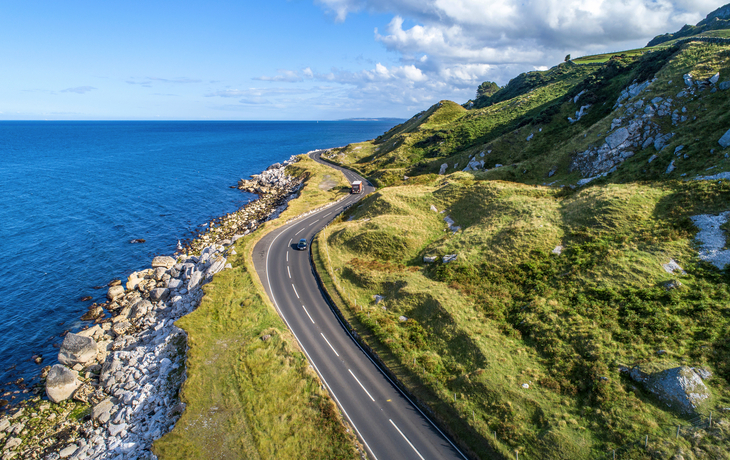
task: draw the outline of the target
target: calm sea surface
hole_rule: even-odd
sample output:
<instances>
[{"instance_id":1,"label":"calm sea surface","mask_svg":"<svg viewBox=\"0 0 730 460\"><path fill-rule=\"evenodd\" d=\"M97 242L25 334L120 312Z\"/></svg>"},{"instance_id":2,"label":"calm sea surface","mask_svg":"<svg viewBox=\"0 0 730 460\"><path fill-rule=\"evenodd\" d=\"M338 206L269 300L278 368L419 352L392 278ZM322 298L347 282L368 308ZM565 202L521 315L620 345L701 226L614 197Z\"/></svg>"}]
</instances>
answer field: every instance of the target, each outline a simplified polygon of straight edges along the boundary
<instances>
[{"instance_id":1,"label":"calm sea surface","mask_svg":"<svg viewBox=\"0 0 730 460\"><path fill-rule=\"evenodd\" d=\"M148 267L153 255L173 253L178 239L184 239L210 218L238 209L255 197L230 188L237 180L259 172L271 164L314 149L339 146L376 137L394 125L389 122L0 122L0 254L3 260L0 266L0 383L20 377L29 378L46 365L55 363L62 332L82 327L79 318L92 302L80 302L81 296L93 296L94 301L103 301L107 289L94 290L93 286L104 286L113 278L125 278L130 272ZM42 354L45 360L40 367L31 360L33 354ZM145 244L129 244L135 238L145 238Z\"/></svg>"}]
</instances>

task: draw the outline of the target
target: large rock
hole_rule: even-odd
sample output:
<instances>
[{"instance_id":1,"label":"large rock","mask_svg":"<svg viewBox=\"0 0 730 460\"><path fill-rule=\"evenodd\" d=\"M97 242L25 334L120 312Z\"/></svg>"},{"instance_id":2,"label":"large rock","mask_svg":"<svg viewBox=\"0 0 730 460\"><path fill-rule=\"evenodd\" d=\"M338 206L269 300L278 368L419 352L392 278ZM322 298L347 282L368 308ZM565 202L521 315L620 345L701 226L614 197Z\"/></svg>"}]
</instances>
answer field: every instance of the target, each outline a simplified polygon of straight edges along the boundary
<instances>
[{"instance_id":1,"label":"large rock","mask_svg":"<svg viewBox=\"0 0 730 460\"><path fill-rule=\"evenodd\" d=\"M165 288L155 288L150 291L150 298L151 300L156 302L160 300L166 300L169 296L169 289Z\"/></svg>"},{"instance_id":2,"label":"large rock","mask_svg":"<svg viewBox=\"0 0 730 460\"><path fill-rule=\"evenodd\" d=\"M108 290L107 294L107 298L111 301L115 301L124 296L124 287L120 285L114 285L116 286L111 286Z\"/></svg>"},{"instance_id":3,"label":"large rock","mask_svg":"<svg viewBox=\"0 0 730 460\"><path fill-rule=\"evenodd\" d=\"M152 303L147 300L143 300L136 303L130 310L129 319L135 320L145 316L146 314L154 308Z\"/></svg>"},{"instance_id":4,"label":"large rock","mask_svg":"<svg viewBox=\"0 0 730 460\"><path fill-rule=\"evenodd\" d=\"M718 142L723 148L727 148L730 144L730 130L728 130L720 139Z\"/></svg>"},{"instance_id":5,"label":"large rock","mask_svg":"<svg viewBox=\"0 0 730 460\"><path fill-rule=\"evenodd\" d=\"M113 404L110 398L107 398L96 405L92 408L91 413L92 420L96 420L103 424L107 422L110 418L110 413L113 407Z\"/></svg>"},{"instance_id":6,"label":"large rock","mask_svg":"<svg viewBox=\"0 0 730 460\"><path fill-rule=\"evenodd\" d=\"M188 281L187 290L191 291L198 286L202 278L203 273L197 270L192 272Z\"/></svg>"},{"instance_id":7,"label":"large rock","mask_svg":"<svg viewBox=\"0 0 730 460\"><path fill-rule=\"evenodd\" d=\"M448 164L446 163L444 163L440 166L439 175L443 175L445 174L448 167Z\"/></svg>"},{"instance_id":8,"label":"large rock","mask_svg":"<svg viewBox=\"0 0 730 460\"><path fill-rule=\"evenodd\" d=\"M50 400L56 403L63 401L71 397L73 393L81 384L77 377L77 373L61 364L56 364L51 369L48 374L46 381L46 392Z\"/></svg>"},{"instance_id":9,"label":"large rock","mask_svg":"<svg viewBox=\"0 0 730 460\"><path fill-rule=\"evenodd\" d=\"M127 290L135 290L140 282L144 279L144 275L138 272L133 272L133 273L129 275L126 285Z\"/></svg>"},{"instance_id":10,"label":"large rock","mask_svg":"<svg viewBox=\"0 0 730 460\"><path fill-rule=\"evenodd\" d=\"M709 401L711 394L709 390L695 370L686 366L681 366L663 370L659 367L652 368L636 367L630 370L629 375L636 381L643 384L645 388L669 406L684 414L694 414Z\"/></svg>"},{"instance_id":11,"label":"large rock","mask_svg":"<svg viewBox=\"0 0 730 460\"><path fill-rule=\"evenodd\" d=\"M179 279L173 278L168 281L167 286L170 289L178 289L182 287L183 285L183 281Z\"/></svg>"},{"instance_id":12,"label":"large rock","mask_svg":"<svg viewBox=\"0 0 730 460\"><path fill-rule=\"evenodd\" d=\"M167 256L156 256L153 260L151 264L152 268L164 267L162 268L168 269L172 268L176 262L174 258Z\"/></svg>"},{"instance_id":13,"label":"large rock","mask_svg":"<svg viewBox=\"0 0 730 460\"><path fill-rule=\"evenodd\" d=\"M621 127L606 137L605 141L611 149L615 149L625 142L629 137L629 130L625 127Z\"/></svg>"},{"instance_id":14,"label":"large rock","mask_svg":"<svg viewBox=\"0 0 730 460\"><path fill-rule=\"evenodd\" d=\"M72 333L68 333L65 338L61 346L58 357L59 362L71 367L78 363L84 365L95 359L97 354L97 347L93 338Z\"/></svg>"}]
</instances>

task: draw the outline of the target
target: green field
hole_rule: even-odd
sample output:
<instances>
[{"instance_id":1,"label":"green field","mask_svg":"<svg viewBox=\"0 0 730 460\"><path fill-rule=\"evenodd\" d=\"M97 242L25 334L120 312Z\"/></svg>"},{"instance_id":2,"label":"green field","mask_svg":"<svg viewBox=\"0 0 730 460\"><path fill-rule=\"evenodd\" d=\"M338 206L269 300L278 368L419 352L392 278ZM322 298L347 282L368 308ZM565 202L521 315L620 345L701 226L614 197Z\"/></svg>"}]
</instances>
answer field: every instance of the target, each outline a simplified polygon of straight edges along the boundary
<instances>
[{"instance_id":1,"label":"green field","mask_svg":"<svg viewBox=\"0 0 730 460\"><path fill-rule=\"evenodd\" d=\"M706 417L730 405L730 274L699 260L691 216L730 211L730 181L691 181L693 177L730 171L730 159L717 141L730 128L729 91L704 89L682 96L685 73L700 82L719 72L721 82L730 79L730 46L691 43L586 57L543 72L524 74L468 109L445 100L372 141L350 145L329 154L330 160L359 170L380 188L316 238L315 261L344 316L412 393L434 411L435 416L462 445L480 459L494 456L548 459L597 458L618 448L627 459L669 458L681 451L684 458L728 458L730 423L721 421L714 431L694 430L693 438L672 436L672 429L691 422L619 371L637 365L664 369L682 364L710 369L712 399L699 411ZM574 185L585 176L573 161L578 153L599 147L636 105L644 110L649 101L666 102L677 112L646 117L659 132L673 134L661 152L650 142L637 148L610 173L581 188ZM633 82L654 81L642 94L618 106L619 95ZM675 259L688 274L669 274L661 265ZM584 118L572 124L567 121L584 103L591 106ZM655 441L647 450L635 443L647 436ZM461 172L469 162L485 162L472 171ZM443 217L451 217L460 229L449 230ZM442 263L443 256L457 254L456 261ZM424 256L438 257L436 263L424 263ZM446 175L437 174L445 162ZM386 298L376 305L374 295Z\"/></svg>"}]
</instances>

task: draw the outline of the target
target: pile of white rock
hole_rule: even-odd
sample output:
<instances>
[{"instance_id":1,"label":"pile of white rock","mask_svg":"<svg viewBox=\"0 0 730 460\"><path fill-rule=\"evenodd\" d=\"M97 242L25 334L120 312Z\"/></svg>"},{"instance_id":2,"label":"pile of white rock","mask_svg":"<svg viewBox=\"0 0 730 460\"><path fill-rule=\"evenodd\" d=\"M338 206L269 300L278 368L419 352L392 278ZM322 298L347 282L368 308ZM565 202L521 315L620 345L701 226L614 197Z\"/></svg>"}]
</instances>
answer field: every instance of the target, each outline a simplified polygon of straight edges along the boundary
<instances>
[{"instance_id":1,"label":"pile of white rock","mask_svg":"<svg viewBox=\"0 0 730 460\"><path fill-rule=\"evenodd\" d=\"M204 249L200 256L191 256L177 260L164 256L153 258L152 268L131 274L126 284L127 290L119 285L109 288L109 309L114 315L109 321L98 324L77 334L68 333L59 351L59 363L52 367L46 379L46 392L54 403L71 397L92 403L91 422L86 428L86 436L64 447L58 454L46 458L63 458L65 453L72 458L138 458L151 457L150 448L153 441L172 428L184 409L177 397L184 375L186 340L185 333L174 325L174 321L192 311L203 297L202 286L221 270L230 267L226 257L235 251L230 247L214 244Z\"/></svg>"},{"instance_id":2,"label":"pile of white rock","mask_svg":"<svg viewBox=\"0 0 730 460\"><path fill-rule=\"evenodd\" d=\"M259 174L252 175L250 180L242 179L238 181L238 188L241 190L262 195L273 193L277 189L285 188L297 181L294 177L287 175L285 170L287 166L297 161L296 156L292 156L289 160L284 161L283 163L275 163Z\"/></svg>"}]
</instances>

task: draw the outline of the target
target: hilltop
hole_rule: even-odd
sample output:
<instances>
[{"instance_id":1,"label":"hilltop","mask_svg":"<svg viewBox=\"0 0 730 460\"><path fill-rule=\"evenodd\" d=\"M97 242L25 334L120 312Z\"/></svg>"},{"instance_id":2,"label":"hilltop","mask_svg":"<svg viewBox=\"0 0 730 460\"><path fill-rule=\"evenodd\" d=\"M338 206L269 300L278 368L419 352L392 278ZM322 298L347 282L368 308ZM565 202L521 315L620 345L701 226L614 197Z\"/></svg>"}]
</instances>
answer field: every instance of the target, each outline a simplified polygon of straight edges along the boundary
<instances>
[{"instance_id":1,"label":"hilltop","mask_svg":"<svg viewBox=\"0 0 730 460\"><path fill-rule=\"evenodd\" d=\"M627 458L728 458L730 425L723 411L730 406L730 250L728 243L730 201L730 41L677 35L653 47L574 59L549 69L521 74L501 88L489 81L479 86L477 98L464 104L443 100L373 140L329 151L324 157L363 173L379 189L319 235L313 249L317 265L355 331L374 349L416 398L431 408L444 427L476 457L487 458L495 451L505 457L552 459L599 458L615 448ZM704 24L717 24L729 10L727 5L708 16Z\"/></svg>"},{"instance_id":2,"label":"hilltop","mask_svg":"<svg viewBox=\"0 0 730 460\"><path fill-rule=\"evenodd\" d=\"M686 25L677 32L660 35L651 40L646 47L651 47L675 40L688 37L701 35L711 37L730 37L730 4L723 6L708 14L705 19L701 21L694 26L690 25Z\"/></svg>"}]
</instances>

